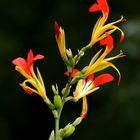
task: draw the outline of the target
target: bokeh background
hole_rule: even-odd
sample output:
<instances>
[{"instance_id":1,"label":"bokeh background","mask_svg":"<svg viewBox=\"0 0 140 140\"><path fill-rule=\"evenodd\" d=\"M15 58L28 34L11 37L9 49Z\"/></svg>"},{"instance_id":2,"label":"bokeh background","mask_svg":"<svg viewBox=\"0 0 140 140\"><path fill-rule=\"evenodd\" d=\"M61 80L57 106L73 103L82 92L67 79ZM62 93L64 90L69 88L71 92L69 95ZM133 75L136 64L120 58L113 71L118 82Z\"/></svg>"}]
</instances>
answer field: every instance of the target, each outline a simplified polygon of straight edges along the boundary
<instances>
[{"instance_id":1,"label":"bokeh background","mask_svg":"<svg viewBox=\"0 0 140 140\"><path fill-rule=\"evenodd\" d=\"M27 53L31 47L36 55L38 53L45 55L45 59L35 63L39 68L43 76L47 91L47 95L52 99L51 84L57 83L60 89L65 86L65 83L67 79L63 74L66 70L65 66L60 57L54 35L53 24L55 20L65 29L66 35L67 48L71 48L75 54L77 49L83 47L89 42L93 26L101 13L90 14L87 12L89 7L96 1L94 0L66 0L52 0L54 1L46 0L0 0L0 140L47 140L53 127L53 117L51 112L39 96L35 95L35 94L31 96L25 93L19 85L24 79L20 74L15 71L11 61L18 56L26 57ZM119 140L140 140L140 33L140 1L136 0L131 1L125 0L120 0L114 1L108 0L111 12L108 21L118 20L122 14L127 20L127 21L118 25L125 31L125 38L122 44L118 43L119 37L118 38L119 33L115 33L114 36L116 41L114 53L118 53L121 48L127 57L114 62L116 66L120 69L122 76L121 84L118 88L117 84L117 73L110 68L106 71L112 73L116 77L115 81L104 86L97 92L88 96L89 110L87 117L80 126L78 126L74 135L69 138L69 140ZM62 126L66 125L69 121L73 121L79 114L81 110L81 101L77 103L67 103L64 109L61 120ZM80 61L79 68L87 64L94 53L94 48Z\"/></svg>"}]
</instances>

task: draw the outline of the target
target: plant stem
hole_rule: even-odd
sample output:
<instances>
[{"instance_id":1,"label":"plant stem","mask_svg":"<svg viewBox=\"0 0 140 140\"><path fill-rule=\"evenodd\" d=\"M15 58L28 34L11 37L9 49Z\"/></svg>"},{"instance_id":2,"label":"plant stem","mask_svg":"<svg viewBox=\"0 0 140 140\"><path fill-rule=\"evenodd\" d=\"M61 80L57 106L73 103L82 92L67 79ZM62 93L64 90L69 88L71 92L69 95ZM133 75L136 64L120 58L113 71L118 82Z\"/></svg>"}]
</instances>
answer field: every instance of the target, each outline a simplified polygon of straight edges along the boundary
<instances>
[{"instance_id":1,"label":"plant stem","mask_svg":"<svg viewBox=\"0 0 140 140\"><path fill-rule=\"evenodd\" d=\"M60 139L59 128L60 119L62 111L64 104L64 102L62 106L59 110L58 110L55 112L53 112L55 120L55 127L54 136L54 140L56 140Z\"/></svg>"},{"instance_id":2,"label":"plant stem","mask_svg":"<svg viewBox=\"0 0 140 140\"><path fill-rule=\"evenodd\" d=\"M59 128L59 124L61 115L63 108L64 105L66 101L66 96L67 98L70 87L70 84L72 79L71 72L66 86L66 92L64 96L63 94L62 101L62 107L59 109L55 111L57 112L53 112L55 120L55 129L54 134L55 132L54 136L54 140L57 140L58 136L60 139Z\"/></svg>"},{"instance_id":3,"label":"plant stem","mask_svg":"<svg viewBox=\"0 0 140 140\"><path fill-rule=\"evenodd\" d=\"M60 118L58 117L56 117L55 120L55 139L53 140L57 140L57 138L59 134L59 122Z\"/></svg>"}]
</instances>

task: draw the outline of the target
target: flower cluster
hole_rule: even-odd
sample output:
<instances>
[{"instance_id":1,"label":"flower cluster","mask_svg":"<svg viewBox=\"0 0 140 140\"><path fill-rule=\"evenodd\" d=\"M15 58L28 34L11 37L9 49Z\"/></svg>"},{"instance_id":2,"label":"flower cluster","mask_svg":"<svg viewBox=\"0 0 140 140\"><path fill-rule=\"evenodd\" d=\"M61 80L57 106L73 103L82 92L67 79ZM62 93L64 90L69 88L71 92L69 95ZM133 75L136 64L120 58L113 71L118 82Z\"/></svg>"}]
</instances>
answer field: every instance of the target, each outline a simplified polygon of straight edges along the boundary
<instances>
[{"instance_id":1,"label":"flower cluster","mask_svg":"<svg viewBox=\"0 0 140 140\"><path fill-rule=\"evenodd\" d=\"M119 85L121 77L120 71L117 68L111 61L125 56L121 51L117 55L110 57L106 57L114 50L114 41L111 35L114 32L118 30L121 34L120 38L120 42L124 39L124 35L123 31L115 24L125 21L122 15L119 20L105 24L109 16L109 8L108 4L106 0L97 0L97 3L94 3L89 9L90 13L101 11L101 15L95 24L91 35L91 39L86 46L79 49L76 55L73 55L71 49L67 49L66 46L65 34L64 29L61 28L55 20L54 24L55 36L59 51L62 58L66 66L67 70L64 74L69 77L65 87L59 92L57 83L56 86L52 85L52 90L54 94L54 99L52 103L46 94L46 90L44 84L41 74L38 68L34 72L34 65L33 67L35 61L44 58L44 56L39 54L34 57L31 49L28 54L26 61L24 58L18 57L11 62L15 65L15 69L22 75L26 78L21 85L25 91L29 94L35 93L42 97L43 99L50 108L51 109L55 119L55 129L50 136L50 140L62 139L71 135L74 131L76 126L80 123L83 118L85 118L88 110L87 96L97 90L103 85L114 80L114 76L108 73L104 73L96 76L96 73L100 72L109 67L111 67L116 70L119 76L118 81L118 85ZM82 99L82 111L79 117L72 123L70 123L63 128L59 129L59 121L64 104L68 101L72 101L76 102L80 99ZM102 48L94 54L92 58L89 63L84 67L81 70L77 69L77 65L80 60L88 50L94 47L95 43L98 43ZM74 91L71 91L71 87L76 83L76 87Z\"/></svg>"}]
</instances>

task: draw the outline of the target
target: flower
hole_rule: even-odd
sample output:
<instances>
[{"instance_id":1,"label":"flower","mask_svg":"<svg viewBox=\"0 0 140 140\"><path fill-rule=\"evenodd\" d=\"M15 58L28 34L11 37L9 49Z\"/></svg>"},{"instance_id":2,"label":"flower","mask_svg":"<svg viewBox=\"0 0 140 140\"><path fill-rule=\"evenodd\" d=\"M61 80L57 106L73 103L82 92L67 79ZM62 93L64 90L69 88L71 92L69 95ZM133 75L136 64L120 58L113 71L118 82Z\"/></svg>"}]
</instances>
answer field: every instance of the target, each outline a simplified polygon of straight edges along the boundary
<instances>
[{"instance_id":1,"label":"flower","mask_svg":"<svg viewBox=\"0 0 140 140\"><path fill-rule=\"evenodd\" d=\"M49 101L48 97L47 99L44 83L42 77L38 68L37 69L37 77L36 75L33 68L33 65L36 60L43 59L44 57L44 56L39 54L35 56L33 54L32 50L30 49L28 54L27 56L27 60L26 60L23 58L19 57L13 60L12 62L15 66L15 69L27 79L21 84L20 84L25 91L29 94L33 94L33 92L36 93L41 96L44 100L48 100ZM26 84L29 83L30 85L30 86Z\"/></svg>"},{"instance_id":2,"label":"flower","mask_svg":"<svg viewBox=\"0 0 140 140\"><path fill-rule=\"evenodd\" d=\"M102 16L98 19L93 29L90 44L89 42L89 46L91 46L92 47L95 43L99 41L105 37L105 32L109 31L107 32L110 34L114 32L114 31L119 30L121 33L120 41L122 41L124 37L124 33L123 32L119 27L115 26L116 23L121 22L126 20L123 17L122 15L121 18L118 20L114 22L109 23L105 25L106 20L107 21L109 13L109 8L108 4L106 0L97 0L97 3L95 3L89 8L89 12L95 12L100 11L102 12Z\"/></svg>"},{"instance_id":3,"label":"flower","mask_svg":"<svg viewBox=\"0 0 140 140\"><path fill-rule=\"evenodd\" d=\"M26 78L31 78L32 76L32 71L33 63L37 60L45 58L44 57L44 56L39 54L34 57L32 50L30 48L28 55L27 56L27 60L26 60L23 58L19 57L13 60L12 62L15 66L15 69L20 73Z\"/></svg>"},{"instance_id":4,"label":"flower","mask_svg":"<svg viewBox=\"0 0 140 140\"><path fill-rule=\"evenodd\" d=\"M80 79L78 82L76 86L76 88L74 92L73 93L74 98L77 100L81 99L82 97L82 111L80 115L81 118L85 118L87 113L88 109L87 97L86 96L91 93L99 89L101 85L103 85L114 80L114 77L110 74L107 73L103 74L100 75L95 78L94 79L94 75L92 72L92 74L87 77L88 78ZM63 73L67 76L72 76L70 77L75 78L80 71L77 69L73 69L73 70L71 74L68 72Z\"/></svg>"},{"instance_id":5,"label":"flower","mask_svg":"<svg viewBox=\"0 0 140 140\"><path fill-rule=\"evenodd\" d=\"M108 67L112 67L118 72L119 76L118 84L119 84L121 77L121 75L118 69L110 62L109 61L119 58L126 56L122 54L124 53L120 52L121 53L113 57L107 58L105 58L112 50L114 46L113 45L113 39L109 33L107 31L106 35L106 38L105 38L100 41L100 45L105 45L106 48L105 49L103 53L101 55L102 50L98 51L94 56L87 67L84 75L87 76L91 75L90 74L98 72Z\"/></svg>"},{"instance_id":6,"label":"flower","mask_svg":"<svg viewBox=\"0 0 140 140\"><path fill-rule=\"evenodd\" d=\"M55 32L56 36L55 34L56 41L58 45L59 51L63 60L65 61L63 62L67 62L68 60L68 58L66 52L65 36L65 34L64 30L60 27L59 26L55 20L54 24L54 28Z\"/></svg>"},{"instance_id":7,"label":"flower","mask_svg":"<svg viewBox=\"0 0 140 140\"><path fill-rule=\"evenodd\" d=\"M114 80L114 78L111 74L105 73L107 74L102 74L98 76L95 78L94 79L94 74L89 75L87 79L83 79L79 80L76 86L76 88L74 92L74 98L78 100L79 99L85 96L86 96L91 93L99 89L100 86L105 84Z\"/></svg>"},{"instance_id":8,"label":"flower","mask_svg":"<svg viewBox=\"0 0 140 140\"><path fill-rule=\"evenodd\" d=\"M81 98L82 98L82 111L80 115L81 118L85 118L87 113L88 109L87 97L86 96L91 93L99 89L101 85L105 84L114 80L114 78L111 74L105 73L107 74L102 74L98 76L94 79L94 75L92 74L86 79L82 79L78 81L76 88L74 92L74 98L77 100Z\"/></svg>"}]
</instances>

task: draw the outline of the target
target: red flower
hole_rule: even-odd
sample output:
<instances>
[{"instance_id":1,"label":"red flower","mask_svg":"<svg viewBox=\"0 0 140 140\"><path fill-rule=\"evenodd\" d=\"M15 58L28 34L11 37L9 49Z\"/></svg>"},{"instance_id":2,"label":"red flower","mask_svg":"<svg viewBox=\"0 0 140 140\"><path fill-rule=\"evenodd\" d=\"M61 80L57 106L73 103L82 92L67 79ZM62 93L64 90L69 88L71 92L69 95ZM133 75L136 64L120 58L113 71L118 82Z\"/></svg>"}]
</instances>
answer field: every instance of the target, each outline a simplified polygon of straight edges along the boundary
<instances>
[{"instance_id":1,"label":"red flower","mask_svg":"<svg viewBox=\"0 0 140 140\"><path fill-rule=\"evenodd\" d=\"M31 48L28 54L27 59L26 61L24 58L19 57L13 60L12 62L15 66L16 64L16 70L21 73L21 74L27 78L28 78L33 75L31 73L31 68L33 65L33 63L37 60L45 58L44 57L44 56L39 54L35 56L34 56L32 51Z\"/></svg>"},{"instance_id":2,"label":"red flower","mask_svg":"<svg viewBox=\"0 0 140 140\"><path fill-rule=\"evenodd\" d=\"M95 91L96 90L100 88L98 87L114 80L114 78L111 74L105 73L107 74L102 74L100 75L95 78L94 79L94 75L93 73L91 74L86 78L88 79L84 78L86 79L80 79L77 84L76 89L74 93L74 97L77 99L79 99ZM79 72L81 72L77 69L74 69L72 73L72 77L73 77ZM69 72L67 72L63 73L67 76L70 76Z\"/></svg>"},{"instance_id":3,"label":"red flower","mask_svg":"<svg viewBox=\"0 0 140 140\"><path fill-rule=\"evenodd\" d=\"M87 79L82 79L78 81L75 92L74 93L74 97L77 99L79 99L99 89L100 86L105 84L114 80L114 78L111 74L105 73L107 74L102 74L98 76L94 79L94 75L93 74L89 75Z\"/></svg>"},{"instance_id":4,"label":"red flower","mask_svg":"<svg viewBox=\"0 0 140 140\"><path fill-rule=\"evenodd\" d=\"M89 8L89 12L103 11L102 12L103 14L107 14L108 16L109 12L109 8L108 4L106 0L97 0L98 4L96 3L95 3Z\"/></svg>"},{"instance_id":5,"label":"red flower","mask_svg":"<svg viewBox=\"0 0 140 140\"><path fill-rule=\"evenodd\" d=\"M89 8L89 12L93 12L100 11L102 12L102 16L100 16L95 25L93 29L90 43L89 44L91 48L96 42L97 42L101 40L105 37L105 32L109 32L107 33L112 34L114 31L119 30L121 33L120 41L122 41L124 37L124 33L123 32L120 28L115 25L117 23L125 21L125 18L124 20L122 15L121 18L118 20L117 21L106 24L105 24L108 18L109 14L109 7L107 1L108 0L97 0L97 3L95 3Z\"/></svg>"}]
</instances>

